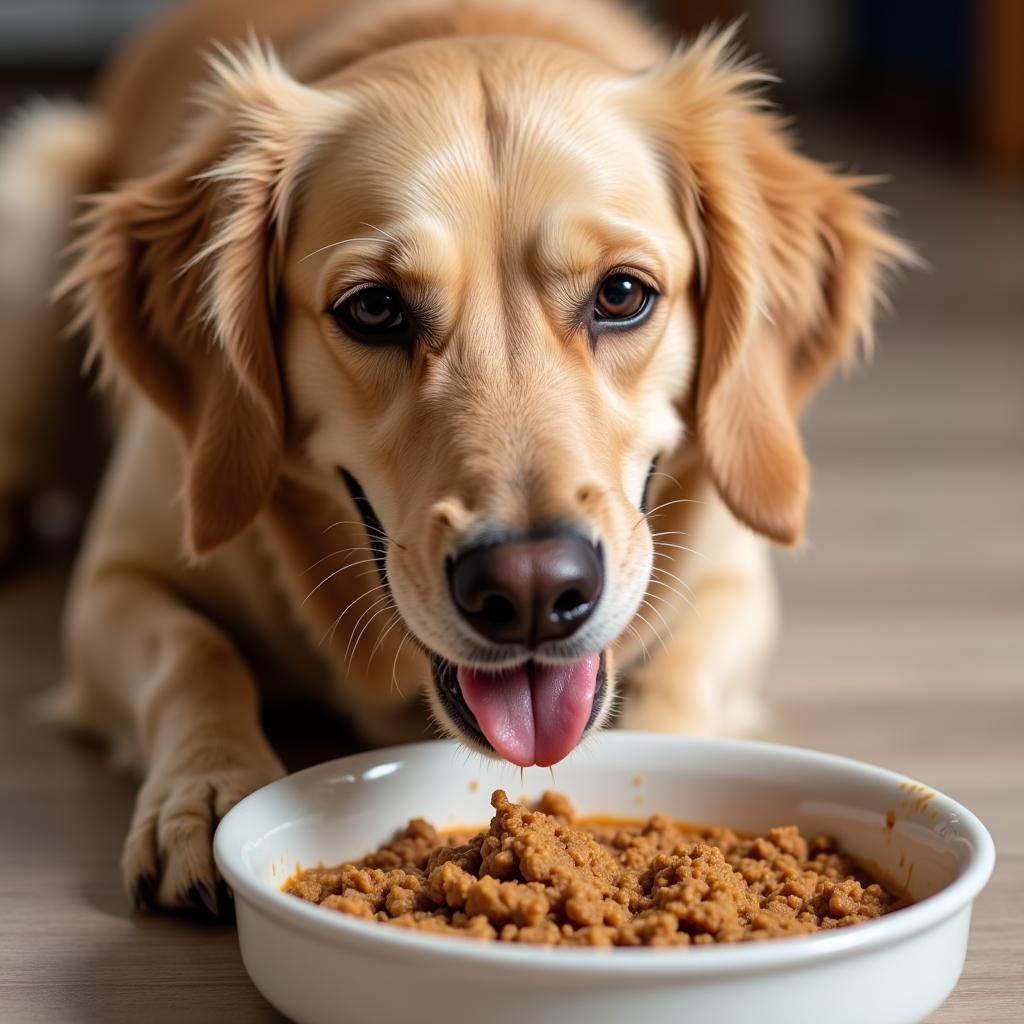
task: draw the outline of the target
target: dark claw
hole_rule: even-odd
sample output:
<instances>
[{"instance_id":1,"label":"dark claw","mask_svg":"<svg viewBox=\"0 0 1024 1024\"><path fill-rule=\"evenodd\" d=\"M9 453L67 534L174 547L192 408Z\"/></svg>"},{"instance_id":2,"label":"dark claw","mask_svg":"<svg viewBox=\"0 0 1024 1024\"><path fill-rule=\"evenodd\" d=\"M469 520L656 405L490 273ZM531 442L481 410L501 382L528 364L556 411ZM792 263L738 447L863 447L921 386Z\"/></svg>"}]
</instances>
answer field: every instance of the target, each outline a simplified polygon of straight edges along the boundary
<instances>
[{"instance_id":1,"label":"dark claw","mask_svg":"<svg viewBox=\"0 0 1024 1024\"><path fill-rule=\"evenodd\" d=\"M142 912L155 908L155 897L157 882L154 876L146 874L140 876L136 879L132 889L132 894L136 910Z\"/></svg>"},{"instance_id":2,"label":"dark claw","mask_svg":"<svg viewBox=\"0 0 1024 1024\"><path fill-rule=\"evenodd\" d=\"M189 905L198 910L203 911L214 917L218 917L218 900L215 894L205 882L197 881L185 892L185 900Z\"/></svg>"}]
</instances>

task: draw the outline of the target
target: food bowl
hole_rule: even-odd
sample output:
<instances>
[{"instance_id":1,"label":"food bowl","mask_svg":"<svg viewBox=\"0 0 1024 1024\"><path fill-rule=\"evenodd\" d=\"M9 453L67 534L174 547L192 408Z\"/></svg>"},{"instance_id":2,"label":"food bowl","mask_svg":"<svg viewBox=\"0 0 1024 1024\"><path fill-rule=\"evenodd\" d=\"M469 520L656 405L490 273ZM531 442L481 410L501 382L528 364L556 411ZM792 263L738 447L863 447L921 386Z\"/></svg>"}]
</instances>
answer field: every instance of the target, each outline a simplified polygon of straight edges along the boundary
<instances>
[{"instance_id":1,"label":"food bowl","mask_svg":"<svg viewBox=\"0 0 1024 1024\"><path fill-rule=\"evenodd\" d=\"M218 867L235 892L239 941L245 967L257 987L278 1010L301 1024L463 1020L516 1024L527 1021L581 1024L691 1020L897 1024L922 1020L953 991L965 958L972 903L992 873L993 842L979 819L955 801L897 773L832 755L771 744L611 731L595 737L554 770L519 770L471 755L454 743L438 741L384 749L327 763L272 783L239 803L221 822L213 844ZM805 835L831 834L878 879L909 892L914 904L877 920L811 935L753 943L660 949L547 948L423 934L327 910L281 892L281 885L300 868L358 858L385 840L412 817L424 817L440 828L487 824L490 791L501 786L514 799L554 787L569 796L580 814L641 818L651 812L753 832L795 823Z\"/></svg>"}]
</instances>

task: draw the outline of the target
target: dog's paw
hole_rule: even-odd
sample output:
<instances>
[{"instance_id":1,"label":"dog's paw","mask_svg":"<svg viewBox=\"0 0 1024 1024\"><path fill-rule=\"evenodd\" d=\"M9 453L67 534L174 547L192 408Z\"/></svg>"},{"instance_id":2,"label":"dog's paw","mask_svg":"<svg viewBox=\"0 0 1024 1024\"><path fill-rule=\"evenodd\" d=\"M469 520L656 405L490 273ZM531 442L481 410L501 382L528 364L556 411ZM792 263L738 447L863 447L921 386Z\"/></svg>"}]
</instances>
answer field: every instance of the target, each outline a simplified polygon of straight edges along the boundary
<instances>
[{"instance_id":1,"label":"dog's paw","mask_svg":"<svg viewBox=\"0 0 1024 1024\"><path fill-rule=\"evenodd\" d=\"M229 916L233 907L230 895L216 869L212 854L212 835L220 819L243 797L284 774L283 766L270 749L254 750L221 746L187 759L176 758L177 766L166 770L156 761L139 792L130 829L125 842L122 865L125 884L139 910L158 908L185 909L216 917Z\"/></svg>"}]
</instances>

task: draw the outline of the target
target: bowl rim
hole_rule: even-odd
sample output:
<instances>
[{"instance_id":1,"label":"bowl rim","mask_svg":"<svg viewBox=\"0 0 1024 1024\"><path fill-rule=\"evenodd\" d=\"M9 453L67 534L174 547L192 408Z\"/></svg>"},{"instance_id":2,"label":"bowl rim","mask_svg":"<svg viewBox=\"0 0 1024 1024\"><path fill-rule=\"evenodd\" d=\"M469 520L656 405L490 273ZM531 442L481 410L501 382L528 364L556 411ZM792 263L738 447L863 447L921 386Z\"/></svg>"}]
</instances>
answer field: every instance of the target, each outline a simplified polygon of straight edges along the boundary
<instances>
[{"instance_id":1,"label":"bowl rim","mask_svg":"<svg viewBox=\"0 0 1024 1024\"><path fill-rule=\"evenodd\" d=\"M318 777L343 771L363 772L379 763L392 762L425 751L457 750L455 741L430 740L369 751L325 762L281 778L244 798L223 817L214 835L215 863L238 899L246 900L276 922L340 948L347 946L360 955L403 955L425 964L445 962L452 966L500 966L502 970L586 977L682 978L792 968L892 945L936 926L970 905L990 879L995 863L995 847L989 831L971 811L942 792L926 786L933 794L931 805L957 817L961 840L966 840L970 853L961 873L945 888L892 914L854 926L774 941L665 948L615 949L524 945L424 934L344 915L326 913L319 907L259 882L242 861L245 848L251 841L242 834L241 823L249 808L273 789L301 788ZM913 778L861 761L816 750L762 741L690 737L612 729L595 738L600 744L642 743L670 748L680 745L722 753L741 749L851 772L861 778L896 785L923 785Z\"/></svg>"}]
</instances>

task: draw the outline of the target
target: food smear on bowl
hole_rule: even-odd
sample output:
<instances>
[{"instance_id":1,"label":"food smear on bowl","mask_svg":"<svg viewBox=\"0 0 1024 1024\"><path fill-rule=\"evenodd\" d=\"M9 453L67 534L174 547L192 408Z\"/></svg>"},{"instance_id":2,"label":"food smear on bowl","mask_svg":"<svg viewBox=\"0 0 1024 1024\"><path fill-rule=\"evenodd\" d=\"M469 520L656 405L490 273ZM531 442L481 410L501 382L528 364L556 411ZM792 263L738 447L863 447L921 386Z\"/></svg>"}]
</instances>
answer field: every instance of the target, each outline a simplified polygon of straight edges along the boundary
<instances>
[{"instance_id":1,"label":"food smear on bowl","mask_svg":"<svg viewBox=\"0 0 1024 1024\"><path fill-rule=\"evenodd\" d=\"M287 881L282 890L326 909L423 932L519 943L603 947L657 947L764 940L854 925L885 915L907 904L898 895L872 879L828 836L804 838L793 825L772 828L764 836L746 837L726 827L685 825L656 814L639 823L599 818L577 819L567 797L547 791L534 808L509 801L504 791L496 789L490 800L495 813L486 832L441 833L423 819L414 819L388 843L359 861L304 870Z\"/></svg>"}]
</instances>

